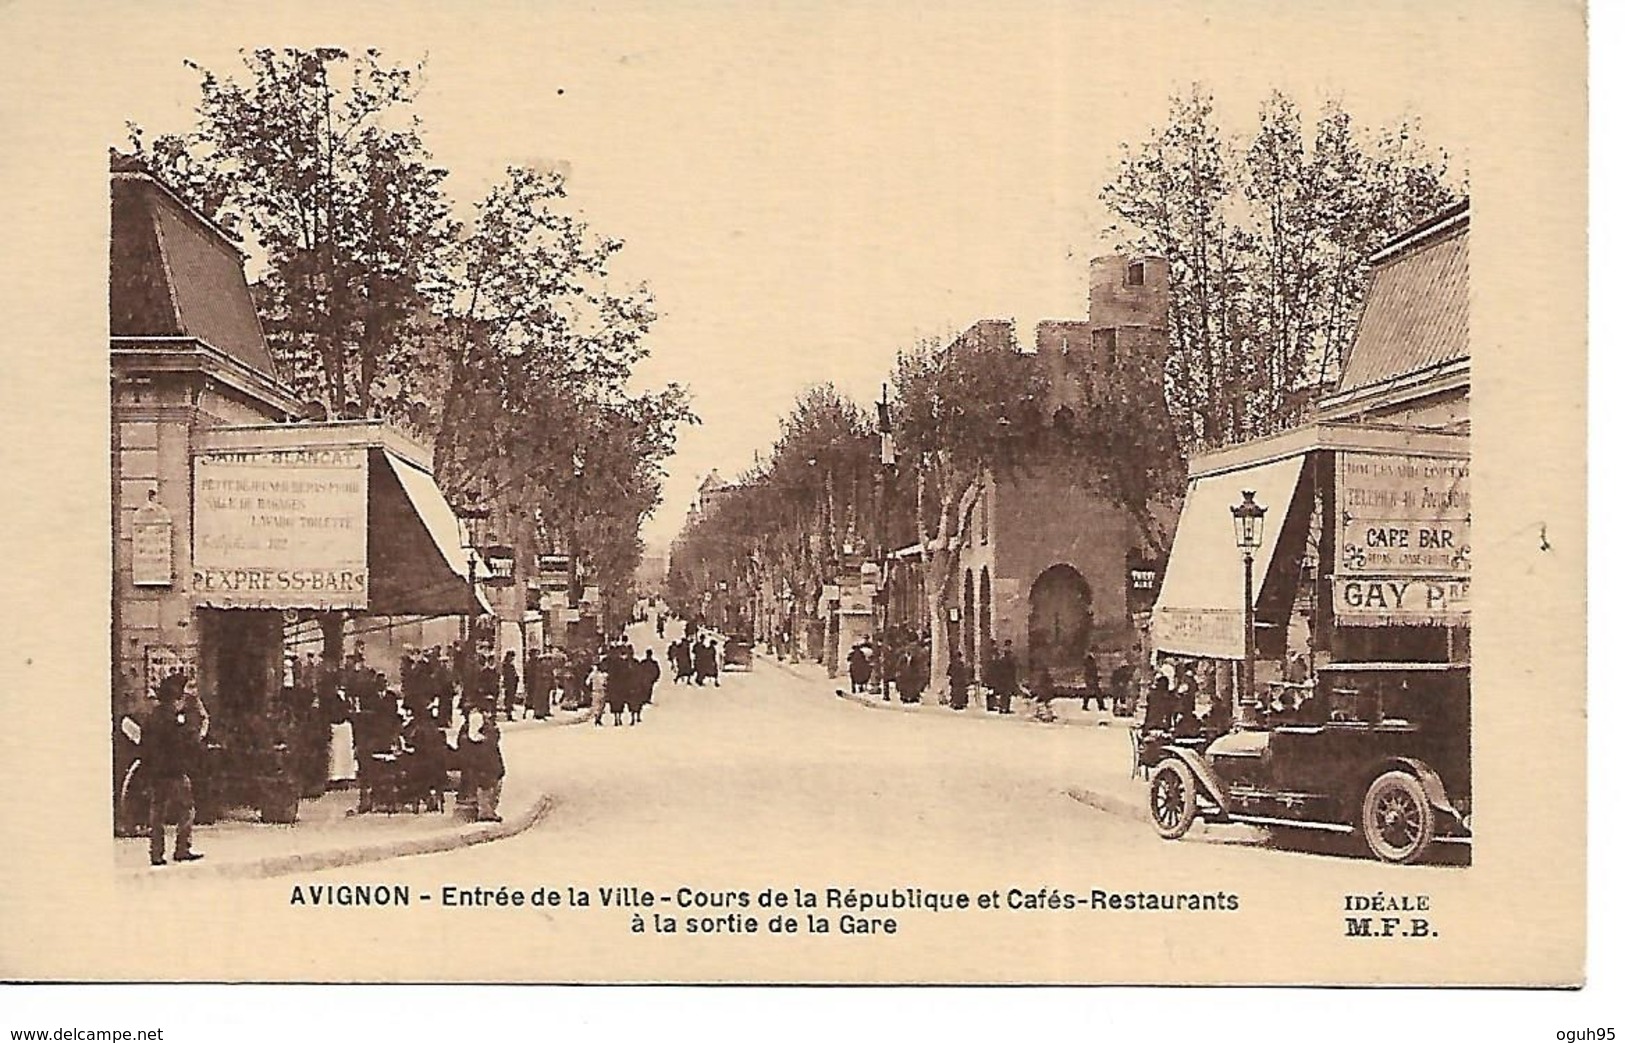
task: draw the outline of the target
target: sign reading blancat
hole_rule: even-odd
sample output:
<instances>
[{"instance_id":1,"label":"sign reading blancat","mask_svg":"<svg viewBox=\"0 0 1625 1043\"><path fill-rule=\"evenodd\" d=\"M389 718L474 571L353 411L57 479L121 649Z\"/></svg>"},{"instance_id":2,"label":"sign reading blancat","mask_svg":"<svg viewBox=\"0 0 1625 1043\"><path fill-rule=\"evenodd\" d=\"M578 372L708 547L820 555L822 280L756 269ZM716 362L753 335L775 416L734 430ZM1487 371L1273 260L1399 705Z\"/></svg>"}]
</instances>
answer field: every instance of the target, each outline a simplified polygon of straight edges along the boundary
<instances>
[{"instance_id":1,"label":"sign reading blancat","mask_svg":"<svg viewBox=\"0 0 1625 1043\"><path fill-rule=\"evenodd\" d=\"M200 453L194 460L194 502L193 591L199 604L215 607L302 608L333 609L367 607L367 458L364 449L301 450Z\"/></svg>"}]
</instances>

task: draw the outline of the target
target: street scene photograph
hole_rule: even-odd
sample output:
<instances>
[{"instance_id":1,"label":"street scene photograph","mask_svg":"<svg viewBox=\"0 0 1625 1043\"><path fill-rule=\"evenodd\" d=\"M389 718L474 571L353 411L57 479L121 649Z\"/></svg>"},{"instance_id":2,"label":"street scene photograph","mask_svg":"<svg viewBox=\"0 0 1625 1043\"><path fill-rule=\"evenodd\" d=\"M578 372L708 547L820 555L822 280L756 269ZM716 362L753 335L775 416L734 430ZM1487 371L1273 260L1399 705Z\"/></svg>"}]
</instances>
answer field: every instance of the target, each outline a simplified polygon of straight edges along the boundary
<instances>
[{"instance_id":1,"label":"street scene photograph","mask_svg":"<svg viewBox=\"0 0 1625 1043\"><path fill-rule=\"evenodd\" d=\"M1511 45L1500 16L1400 10L1192 19L1188 12L953 6L927 16L852 5L697 6L439 12L410 24L335 15L329 33L291 33L277 20L132 29L96 144L106 240L85 275L105 284L105 412L103 561L81 566L106 612L103 748L75 755L95 768L86 907L155 909L147 964L117 944L78 975L57 955L26 976L168 981L889 984L1582 985L1585 796L1536 822L1525 811L1561 783L1546 751L1584 730L1584 688L1523 696L1510 728L1505 624L1473 642L1474 558L1511 612L1503 567L1528 575L1528 605L1585 605L1548 570L1584 557L1584 516L1505 512L1506 356L1535 342L1486 332L1507 313L1505 157L1484 146L1484 48ZM1507 859L1562 831L1540 889ZM1526 790L1510 794L1521 734L1539 721ZM1474 412L1485 466L1474 556ZM1494 346L1497 381L1474 392L1475 361ZM1550 251L1530 254L1529 278L1560 277ZM1521 948L1495 944L1511 922L1533 924Z\"/></svg>"}]
</instances>

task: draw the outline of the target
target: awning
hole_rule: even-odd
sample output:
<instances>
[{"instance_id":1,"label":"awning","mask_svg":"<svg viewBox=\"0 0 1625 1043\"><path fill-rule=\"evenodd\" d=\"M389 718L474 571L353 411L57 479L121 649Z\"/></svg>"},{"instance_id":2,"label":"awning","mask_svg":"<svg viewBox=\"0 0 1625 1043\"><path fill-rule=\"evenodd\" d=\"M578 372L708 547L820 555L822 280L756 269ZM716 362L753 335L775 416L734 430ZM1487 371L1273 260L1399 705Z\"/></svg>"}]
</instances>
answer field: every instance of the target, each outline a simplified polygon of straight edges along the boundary
<instances>
[{"instance_id":1,"label":"awning","mask_svg":"<svg viewBox=\"0 0 1625 1043\"><path fill-rule=\"evenodd\" d=\"M441 615L466 613L469 604L468 553L462 546L458 520L430 474L386 449L369 450L368 529L369 612L382 615ZM494 574L480 557L474 556L476 578L489 579ZM477 594L483 612L493 611L481 592Z\"/></svg>"},{"instance_id":2,"label":"awning","mask_svg":"<svg viewBox=\"0 0 1625 1043\"><path fill-rule=\"evenodd\" d=\"M1303 530L1293 508L1296 500L1300 511L1308 510L1310 498L1297 496L1306 458L1299 455L1263 464L1193 479L1187 491L1163 584L1153 612L1153 638L1157 651L1211 658L1239 659L1244 656L1243 561L1236 545L1231 507L1241 502L1243 490L1253 490L1257 504L1266 508L1261 545L1254 558L1254 597L1256 606L1270 576L1283 529Z\"/></svg>"}]
</instances>

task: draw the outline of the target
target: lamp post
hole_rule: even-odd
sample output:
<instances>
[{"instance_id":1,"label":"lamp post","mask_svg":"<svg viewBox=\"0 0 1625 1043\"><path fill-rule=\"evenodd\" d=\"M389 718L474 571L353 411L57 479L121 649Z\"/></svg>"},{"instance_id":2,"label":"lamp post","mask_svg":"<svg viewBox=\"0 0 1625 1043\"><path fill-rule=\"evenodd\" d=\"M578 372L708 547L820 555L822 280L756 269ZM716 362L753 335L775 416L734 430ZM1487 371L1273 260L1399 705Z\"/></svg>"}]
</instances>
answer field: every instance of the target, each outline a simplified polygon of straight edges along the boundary
<instances>
[{"instance_id":1,"label":"lamp post","mask_svg":"<svg viewBox=\"0 0 1625 1043\"><path fill-rule=\"evenodd\" d=\"M1254 556L1262 543L1263 519L1267 508L1255 503L1253 490L1243 490L1241 503L1230 508L1233 518L1237 547L1242 552L1244 571L1244 648L1243 695L1240 702L1245 723L1252 723L1256 706L1255 675L1255 627L1253 581Z\"/></svg>"},{"instance_id":2,"label":"lamp post","mask_svg":"<svg viewBox=\"0 0 1625 1043\"><path fill-rule=\"evenodd\" d=\"M882 693L889 699L889 689L884 664L890 640L889 610L892 596L890 558L890 532L889 519L892 481L897 471L896 453L887 383L883 383L881 400L877 403L877 425L880 442L879 448L880 456L879 524L876 545L880 560L878 582L880 605L877 654L882 662L876 664L876 672L880 677Z\"/></svg>"},{"instance_id":3,"label":"lamp post","mask_svg":"<svg viewBox=\"0 0 1625 1043\"><path fill-rule=\"evenodd\" d=\"M458 520L463 544L467 554L467 598L464 629L463 660L461 664L463 702L465 707L473 697L477 688L477 659L475 653L475 619L480 613L477 569L479 548L485 537L486 525L490 516L490 509L478 505L470 499L462 502L453 510Z\"/></svg>"}]
</instances>

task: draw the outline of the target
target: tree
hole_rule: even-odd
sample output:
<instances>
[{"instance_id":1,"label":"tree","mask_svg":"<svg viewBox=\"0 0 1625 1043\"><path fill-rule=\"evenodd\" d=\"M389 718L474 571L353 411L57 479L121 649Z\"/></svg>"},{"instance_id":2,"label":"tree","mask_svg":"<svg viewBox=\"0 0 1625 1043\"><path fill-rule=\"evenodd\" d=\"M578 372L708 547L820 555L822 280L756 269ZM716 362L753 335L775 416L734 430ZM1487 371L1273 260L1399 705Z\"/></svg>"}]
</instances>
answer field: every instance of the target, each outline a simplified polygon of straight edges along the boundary
<instances>
[{"instance_id":1,"label":"tree","mask_svg":"<svg viewBox=\"0 0 1625 1043\"><path fill-rule=\"evenodd\" d=\"M409 415L424 304L419 287L431 274L454 229L441 185L446 172L433 166L412 107L422 68L387 65L376 49L354 56L338 48L290 49L243 53L247 76L243 82L188 64L200 73L199 123L189 134L161 136L148 146L139 127L130 125L135 153L212 220L253 236L266 267L256 290L273 355L287 380L336 418Z\"/></svg>"},{"instance_id":2,"label":"tree","mask_svg":"<svg viewBox=\"0 0 1625 1043\"><path fill-rule=\"evenodd\" d=\"M637 529L658 504L662 462L672 453L678 426L695 420L685 390L675 385L636 394L627 385L655 316L652 293L643 284L619 288L609 269L621 242L594 234L567 206L564 177L554 172L515 167L479 202L469 228L455 222L412 107L423 68L390 65L373 49L358 55L324 48L244 53L247 77L241 82L202 69L198 126L191 132L147 140L138 126L129 126L136 156L207 217L248 236L265 272L253 288L281 374L334 417L380 417L433 443L435 478L457 499L483 491L514 530L521 572L536 541L562 542L612 597L628 588L642 550Z\"/></svg>"},{"instance_id":3,"label":"tree","mask_svg":"<svg viewBox=\"0 0 1625 1043\"><path fill-rule=\"evenodd\" d=\"M644 285L617 290L609 264L622 243L594 235L583 220L561 208L567 192L561 174L513 167L477 206L477 218L450 251L440 279L426 291L445 329L445 353L433 379L439 407L433 410L436 476L450 489L483 482L523 517L536 519L541 539L592 569L607 596L628 591L642 550L637 528L659 502L660 464L674 450L677 427L694 420L686 391L675 385L636 395L627 388L634 365L649 353L644 337L655 318L652 296Z\"/></svg>"},{"instance_id":4,"label":"tree","mask_svg":"<svg viewBox=\"0 0 1625 1043\"><path fill-rule=\"evenodd\" d=\"M907 470L899 478L913 480L917 532L925 563L927 598L932 608L932 687L945 684L950 610L973 515L985 493L990 473L1025 474L1048 439L1049 421L1040 406L1046 391L1039 368L1014 353L1010 324L983 322L948 344L930 339L899 355L891 380L898 392L894 415L899 459Z\"/></svg>"},{"instance_id":5,"label":"tree","mask_svg":"<svg viewBox=\"0 0 1625 1043\"><path fill-rule=\"evenodd\" d=\"M1368 273L1367 259L1382 243L1455 202L1460 193L1449 176L1447 155L1424 146L1414 119L1375 132L1357 129L1338 101L1326 102L1308 139L1296 103L1278 91L1262 102L1253 136L1243 141L1224 135L1216 123L1212 96L1198 85L1172 99L1167 123L1134 149L1125 144L1116 175L1100 196L1117 221L1108 231L1125 248L1166 256L1170 267L1170 352L1165 376L1168 402L1183 449L1262 435L1298 420L1319 389L1334 379L1352 338Z\"/></svg>"}]
</instances>

